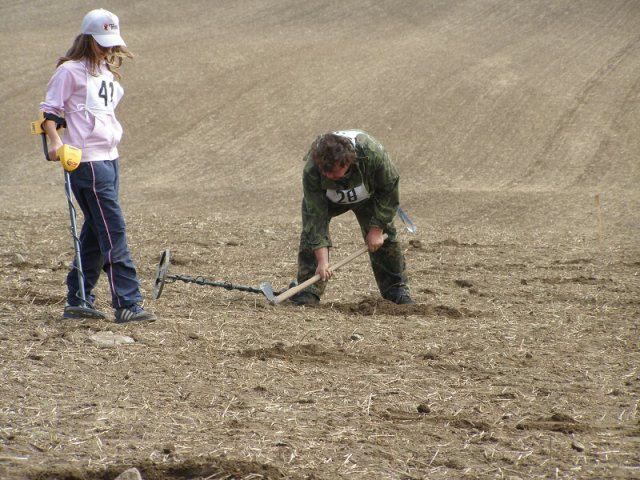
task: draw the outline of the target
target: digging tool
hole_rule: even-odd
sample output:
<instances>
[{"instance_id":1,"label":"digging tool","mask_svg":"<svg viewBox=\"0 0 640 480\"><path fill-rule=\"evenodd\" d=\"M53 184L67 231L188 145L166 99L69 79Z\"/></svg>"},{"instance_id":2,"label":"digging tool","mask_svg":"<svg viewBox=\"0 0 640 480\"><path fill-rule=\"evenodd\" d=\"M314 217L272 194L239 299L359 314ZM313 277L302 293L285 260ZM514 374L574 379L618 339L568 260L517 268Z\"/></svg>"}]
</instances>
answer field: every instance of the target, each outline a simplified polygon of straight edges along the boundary
<instances>
[{"instance_id":1,"label":"digging tool","mask_svg":"<svg viewBox=\"0 0 640 480\"><path fill-rule=\"evenodd\" d=\"M414 223L402 209L402 208L398 207L398 212L397 212L399 217L405 225L406 229L412 234L416 234L417 230L417 229Z\"/></svg>"},{"instance_id":2,"label":"digging tool","mask_svg":"<svg viewBox=\"0 0 640 480\"><path fill-rule=\"evenodd\" d=\"M227 290L236 290L253 293L258 293L267 295L262 288L257 288L235 284L228 282L222 282L212 281L202 276L193 277L193 276L169 274L171 255L170 249L165 249L161 256L157 269L154 287L154 299L157 300L161 295L165 284L177 281L188 283L194 283L198 285L202 285L225 288ZM271 295L275 295L271 289ZM281 292L276 293L280 294Z\"/></svg>"},{"instance_id":3,"label":"digging tool","mask_svg":"<svg viewBox=\"0 0 640 480\"><path fill-rule=\"evenodd\" d=\"M267 282L263 282L260 287L267 300L273 304L278 304L320 280L320 275L315 275L301 284L292 287L278 294L274 292L271 283ZM410 233L415 234L417 229L414 223L402 209L398 206L398 215L404 224L406 228ZM340 261L330 268L335 270L350 262L362 254L368 251L368 247L364 246L350 256ZM389 236L385 233L382 237L386 240Z\"/></svg>"},{"instance_id":4,"label":"digging tool","mask_svg":"<svg viewBox=\"0 0 640 480\"><path fill-rule=\"evenodd\" d=\"M80 163L82 155L82 151L75 147L65 144L56 153L64 170L65 190L69 210L70 222L70 228L74 245L74 259L73 266L77 272L79 288L75 295L80 301L80 305L66 307L66 311L83 318L105 319L105 315L91 306L86 297L84 283L84 276L81 259L79 238L77 233L76 212L72 199L72 194L70 172L76 169ZM46 160L51 161L49 157L48 150L47 137L42 125L45 120L44 115L41 111L38 120L31 122L31 132L32 134L41 136L43 152Z\"/></svg>"},{"instance_id":5,"label":"digging tool","mask_svg":"<svg viewBox=\"0 0 640 480\"><path fill-rule=\"evenodd\" d=\"M297 293L314 284L322 278L317 274L304 282L296 286L278 294L274 293L271 286L267 281L260 285L262 291L270 302L277 305L283 301L288 299ZM367 252L369 247L365 245L349 256L341 260L331 267L331 270L334 271L343 266L349 263L359 256ZM385 240L389 237L385 233L382 238Z\"/></svg>"}]
</instances>

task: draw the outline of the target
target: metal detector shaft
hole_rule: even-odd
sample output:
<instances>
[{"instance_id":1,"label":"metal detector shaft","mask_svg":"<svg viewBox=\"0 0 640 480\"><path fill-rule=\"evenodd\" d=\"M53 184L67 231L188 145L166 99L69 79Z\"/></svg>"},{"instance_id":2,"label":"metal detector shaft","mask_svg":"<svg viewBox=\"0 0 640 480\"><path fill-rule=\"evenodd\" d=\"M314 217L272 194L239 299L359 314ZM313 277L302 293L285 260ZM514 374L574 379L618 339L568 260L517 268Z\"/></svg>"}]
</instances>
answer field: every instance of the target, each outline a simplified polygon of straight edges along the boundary
<instances>
[{"instance_id":1,"label":"metal detector shaft","mask_svg":"<svg viewBox=\"0 0 640 480\"><path fill-rule=\"evenodd\" d=\"M72 235L74 247L74 267L76 270L78 278L78 291L76 294L82 302L81 308L89 307L85 293L84 276L81 258L79 238L77 232L76 213L73 205L70 173L63 168L65 184L65 191L67 199L70 219L70 230ZM50 161L46 134L42 133L41 136L43 152L46 160Z\"/></svg>"},{"instance_id":2,"label":"metal detector shaft","mask_svg":"<svg viewBox=\"0 0 640 480\"><path fill-rule=\"evenodd\" d=\"M167 274L165 278L165 283L170 283L174 281L181 281L187 283L193 283L201 285L224 288L228 290L236 290L254 293L262 293L262 290L252 287L234 284L230 282L221 282L213 281L201 276L194 277L185 275L179 275Z\"/></svg>"},{"instance_id":3,"label":"metal detector shaft","mask_svg":"<svg viewBox=\"0 0 640 480\"><path fill-rule=\"evenodd\" d=\"M70 228L74 245L74 257L73 266L76 270L78 278L78 290L75 294L82 304L78 305L65 305L65 312L75 316L66 318L86 318L101 319L105 318L104 314L95 309L86 299L84 276L81 258L80 246L80 242L77 231L76 214L72 199L71 179L69 171L63 166L64 177L65 181L65 192L68 204L70 220ZM53 160L49 157L47 136L42 126L45 117L41 114L41 118L31 123L31 130L32 134L40 135L44 157L48 161ZM79 165L79 155L76 163L74 168Z\"/></svg>"},{"instance_id":4,"label":"metal detector shaft","mask_svg":"<svg viewBox=\"0 0 640 480\"><path fill-rule=\"evenodd\" d=\"M41 134L42 144L44 156L47 161L50 161L48 150L47 139L46 134Z\"/></svg>"},{"instance_id":5,"label":"metal detector shaft","mask_svg":"<svg viewBox=\"0 0 640 480\"><path fill-rule=\"evenodd\" d=\"M78 293L83 305L81 306L86 307L88 305L85 293L84 276L84 272L82 264L80 246L80 241L77 232L77 225L76 220L75 207L73 206L70 173L63 169L65 181L65 189L69 208L70 224L70 228L74 244L75 268L77 272L78 280Z\"/></svg>"}]
</instances>

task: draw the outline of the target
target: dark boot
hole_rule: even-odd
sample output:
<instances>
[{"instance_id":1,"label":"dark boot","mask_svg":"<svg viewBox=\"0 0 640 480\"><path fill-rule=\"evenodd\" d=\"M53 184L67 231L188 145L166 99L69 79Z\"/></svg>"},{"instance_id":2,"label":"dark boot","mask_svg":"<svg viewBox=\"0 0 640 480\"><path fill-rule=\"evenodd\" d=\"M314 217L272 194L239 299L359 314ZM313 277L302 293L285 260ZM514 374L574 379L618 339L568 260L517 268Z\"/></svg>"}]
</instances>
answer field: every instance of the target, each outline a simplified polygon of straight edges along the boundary
<instances>
[{"instance_id":1,"label":"dark boot","mask_svg":"<svg viewBox=\"0 0 640 480\"><path fill-rule=\"evenodd\" d=\"M297 305L315 305L319 304L320 300L318 296L310 292L306 291L302 291L294 295L290 298L291 302Z\"/></svg>"},{"instance_id":2,"label":"dark boot","mask_svg":"<svg viewBox=\"0 0 640 480\"><path fill-rule=\"evenodd\" d=\"M391 290L382 296L386 299L396 304L400 305L404 305L415 304L415 303L410 296L409 291L403 288L399 289L395 289Z\"/></svg>"}]
</instances>

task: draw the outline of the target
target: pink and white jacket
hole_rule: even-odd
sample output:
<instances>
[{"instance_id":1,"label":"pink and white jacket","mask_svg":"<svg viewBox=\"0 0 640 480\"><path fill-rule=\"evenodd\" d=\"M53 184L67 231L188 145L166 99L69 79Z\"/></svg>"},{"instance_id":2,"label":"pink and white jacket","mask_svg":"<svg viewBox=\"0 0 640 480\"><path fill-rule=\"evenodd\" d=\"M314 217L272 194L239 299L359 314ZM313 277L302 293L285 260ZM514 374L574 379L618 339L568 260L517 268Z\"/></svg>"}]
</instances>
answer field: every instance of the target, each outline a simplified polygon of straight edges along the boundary
<instances>
[{"instance_id":1,"label":"pink and white jacket","mask_svg":"<svg viewBox=\"0 0 640 480\"><path fill-rule=\"evenodd\" d=\"M82 161L112 160L118 158L117 146L121 139L123 130L115 115L115 109L123 95L123 88L114 78L113 74L107 70L105 66L101 66L96 76L91 75L85 61L67 61L58 67L48 84L46 99L40 105L41 111L65 118L67 126L62 139L63 143L82 149Z\"/></svg>"}]
</instances>

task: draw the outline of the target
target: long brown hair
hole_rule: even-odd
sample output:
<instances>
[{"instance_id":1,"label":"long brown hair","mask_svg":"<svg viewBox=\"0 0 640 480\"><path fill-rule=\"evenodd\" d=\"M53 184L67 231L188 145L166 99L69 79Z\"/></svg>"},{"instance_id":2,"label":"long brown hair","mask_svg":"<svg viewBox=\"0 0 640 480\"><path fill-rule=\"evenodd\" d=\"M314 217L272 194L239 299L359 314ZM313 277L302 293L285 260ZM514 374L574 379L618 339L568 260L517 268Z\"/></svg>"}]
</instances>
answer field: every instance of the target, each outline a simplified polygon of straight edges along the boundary
<instances>
[{"instance_id":1,"label":"long brown hair","mask_svg":"<svg viewBox=\"0 0 640 480\"><path fill-rule=\"evenodd\" d=\"M114 75L117 80L121 80L121 75L117 70L122 64L125 58L132 58L135 56L125 47L117 46L106 49L100 46L90 34L79 34L75 39L72 45L65 55L58 60L56 67L70 60L87 60L90 74L97 75L99 65L104 51L108 51L106 58L106 68Z\"/></svg>"}]
</instances>

